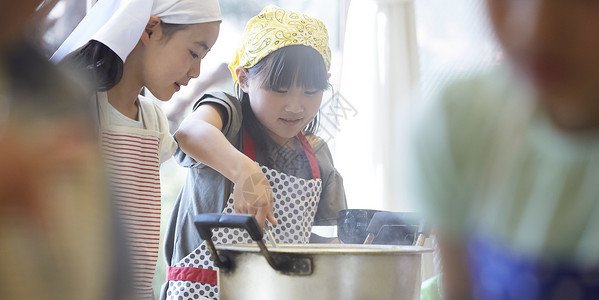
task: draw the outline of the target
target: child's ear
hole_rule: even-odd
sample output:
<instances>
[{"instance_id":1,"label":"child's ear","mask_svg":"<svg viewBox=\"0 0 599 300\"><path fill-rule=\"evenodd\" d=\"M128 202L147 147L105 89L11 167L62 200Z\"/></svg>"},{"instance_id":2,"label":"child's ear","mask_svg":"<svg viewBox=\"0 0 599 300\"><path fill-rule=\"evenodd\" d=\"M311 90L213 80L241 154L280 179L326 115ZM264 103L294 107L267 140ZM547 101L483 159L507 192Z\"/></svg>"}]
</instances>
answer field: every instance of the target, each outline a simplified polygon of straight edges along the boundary
<instances>
[{"instance_id":1,"label":"child's ear","mask_svg":"<svg viewBox=\"0 0 599 300\"><path fill-rule=\"evenodd\" d=\"M247 70L245 67L239 66L235 69L235 70L238 80L239 85L244 92L247 93L249 92L249 87Z\"/></svg>"},{"instance_id":2,"label":"child's ear","mask_svg":"<svg viewBox=\"0 0 599 300\"><path fill-rule=\"evenodd\" d=\"M146 43L150 41L150 39L154 39L156 38L160 39L161 33L162 35L161 27L160 25L161 21L158 17L154 16L151 16L142 34L141 39L142 42Z\"/></svg>"}]
</instances>

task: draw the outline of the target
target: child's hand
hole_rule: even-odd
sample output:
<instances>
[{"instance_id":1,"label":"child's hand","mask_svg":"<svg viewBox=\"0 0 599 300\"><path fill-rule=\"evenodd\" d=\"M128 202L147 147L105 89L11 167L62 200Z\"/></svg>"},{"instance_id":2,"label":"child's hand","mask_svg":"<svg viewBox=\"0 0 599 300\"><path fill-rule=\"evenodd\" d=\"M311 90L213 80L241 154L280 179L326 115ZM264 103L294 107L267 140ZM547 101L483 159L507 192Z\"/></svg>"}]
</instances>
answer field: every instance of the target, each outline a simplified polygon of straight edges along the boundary
<instances>
[{"instance_id":1,"label":"child's hand","mask_svg":"<svg viewBox=\"0 0 599 300\"><path fill-rule=\"evenodd\" d=\"M261 227L264 228L266 219L273 225L277 224L273 211L273 195L268 180L257 165L253 161L244 168L239 181L234 183L235 185L233 193L235 212L253 214Z\"/></svg>"}]
</instances>

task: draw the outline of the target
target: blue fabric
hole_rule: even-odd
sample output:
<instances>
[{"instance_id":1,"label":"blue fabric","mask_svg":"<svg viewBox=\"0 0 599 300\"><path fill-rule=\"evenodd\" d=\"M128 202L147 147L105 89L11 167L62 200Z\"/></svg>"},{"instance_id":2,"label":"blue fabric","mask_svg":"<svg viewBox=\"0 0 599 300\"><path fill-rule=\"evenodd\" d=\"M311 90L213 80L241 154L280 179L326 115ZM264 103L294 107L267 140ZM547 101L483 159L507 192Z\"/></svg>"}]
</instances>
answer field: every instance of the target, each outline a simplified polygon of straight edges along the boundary
<instances>
[{"instance_id":1,"label":"blue fabric","mask_svg":"<svg viewBox=\"0 0 599 300\"><path fill-rule=\"evenodd\" d=\"M469 239L468 247L469 261L470 262L474 299L495 300L507 300L524 299L528 300L545 299L583 300L599 299L599 265L591 266L584 268L553 261L544 261L523 255L506 247L494 240L478 236Z\"/></svg>"}]
</instances>

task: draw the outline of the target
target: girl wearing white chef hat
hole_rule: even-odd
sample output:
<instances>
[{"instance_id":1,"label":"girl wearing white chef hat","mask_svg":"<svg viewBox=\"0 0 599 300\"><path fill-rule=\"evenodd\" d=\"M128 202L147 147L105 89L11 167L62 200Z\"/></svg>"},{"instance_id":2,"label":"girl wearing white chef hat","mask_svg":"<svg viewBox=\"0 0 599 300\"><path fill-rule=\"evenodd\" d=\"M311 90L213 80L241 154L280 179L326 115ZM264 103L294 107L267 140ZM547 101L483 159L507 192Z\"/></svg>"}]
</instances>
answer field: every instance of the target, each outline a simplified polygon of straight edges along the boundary
<instances>
[{"instance_id":1,"label":"girl wearing white chef hat","mask_svg":"<svg viewBox=\"0 0 599 300\"><path fill-rule=\"evenodd\" d=\"M166 117L158 105L148 98L138 95L144 86L158 99L166 101L192 78L200 74L200 63L217 39L221 18L218 0L99 0L51 58L52 62L58 62L82 72L91 79L97 91L95 99L97 104L103 150L106 154L106 163L111 176L115 201L127 230L127 237L131 247L135 288L141 299L154 299L151 285L158 254L160 223L160 190L159 165L174 153L177 144L169 133Z\"/></svg>"}]
</instances>

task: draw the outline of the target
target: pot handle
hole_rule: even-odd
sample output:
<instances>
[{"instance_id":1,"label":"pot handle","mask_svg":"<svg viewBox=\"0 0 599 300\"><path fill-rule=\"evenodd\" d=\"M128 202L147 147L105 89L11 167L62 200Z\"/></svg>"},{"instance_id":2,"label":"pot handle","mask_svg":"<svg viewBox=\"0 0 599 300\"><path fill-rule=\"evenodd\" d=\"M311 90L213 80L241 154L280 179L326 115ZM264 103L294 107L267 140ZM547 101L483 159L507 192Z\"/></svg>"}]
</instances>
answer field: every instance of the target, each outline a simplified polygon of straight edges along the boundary
<instances>
[{"instance_id":1,"label":"pot handle","mask_svg":"<svg viewBox=\"0 0 599 300\"><path fill-rule=\"evenodd\" d=\"M212 213L208 214L200 214L195 217L194 222L202 239L206 240L210 240L213 234L211 229L222 227L246 229L252 240L259 241L263 239L263 234L255 218L250 214L233 214Z\"/></svg>"},{"instance_id":2,"label":"pot handle","mask_svg":"<svg viewBox=\"0 0 599 300\"><path fill-rule=\"evenodd\" d=\"M271 267L276 270L281 270L281 265L276 263L273 257L266 247L262 240L263 234L258 224L253 215L249 214L226 214L212 213L210 214L200 214L195 217L194 223L200 235L200 237L206 241L209 250L214 260L216 266L220 268L230 269L232 267L231 262L226 256L219 256L212 240L212 228L224 227L233 228L242 228L246 229L252 240L256 241L263 255L266 259Z\"/></svg>"}]
</instances>

